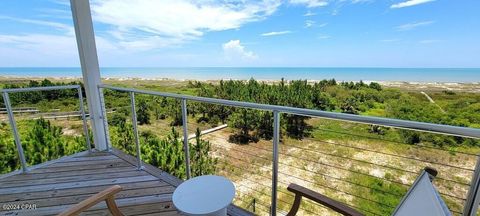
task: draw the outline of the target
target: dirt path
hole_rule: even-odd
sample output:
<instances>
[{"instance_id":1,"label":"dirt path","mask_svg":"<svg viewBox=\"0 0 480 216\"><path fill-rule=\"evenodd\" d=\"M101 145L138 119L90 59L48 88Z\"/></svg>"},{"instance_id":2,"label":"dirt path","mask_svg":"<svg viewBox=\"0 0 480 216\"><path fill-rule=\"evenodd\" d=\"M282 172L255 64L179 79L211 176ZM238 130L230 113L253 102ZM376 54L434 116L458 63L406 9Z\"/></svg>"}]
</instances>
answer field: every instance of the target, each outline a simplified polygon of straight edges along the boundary
<instances>
[{"instance_id":1,"label":"dirt path","mask_svg":"<svg viewBox=\"0 0 480 216\"><path fill-rule=\"evenodd\" d=\"M428 94L422 91L422 92L419 93L423 94L430 102L431 103L435 104L445 115L446 113L446 111L441 107L437 104L435 102Z\"/></svg>"}]
</instances>

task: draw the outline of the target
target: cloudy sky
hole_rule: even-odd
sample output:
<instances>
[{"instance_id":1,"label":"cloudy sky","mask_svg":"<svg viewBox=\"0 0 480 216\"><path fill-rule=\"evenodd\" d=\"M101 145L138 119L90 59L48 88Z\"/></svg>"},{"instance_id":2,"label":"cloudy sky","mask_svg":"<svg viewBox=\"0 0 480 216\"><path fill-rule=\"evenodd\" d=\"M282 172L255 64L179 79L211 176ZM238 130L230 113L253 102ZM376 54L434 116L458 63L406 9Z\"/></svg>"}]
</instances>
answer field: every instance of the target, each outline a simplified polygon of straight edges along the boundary
<instances>
[{"instance_id":1,"label":"cloudy sky","mask_svg":"<svg viewBox=\"0 0 480 216\"><path fill-rule=\"evenodd\" d=\"M140 67L235 66L260 67L277 66L321 67L480 67L480 1L475 0L222 0L91 0L97 46L101 67ZM0 67L29 66L55 67L60 66L79 66L69 1L59 0L1 0L0 5Z\"/></svg>"}]
</instances>

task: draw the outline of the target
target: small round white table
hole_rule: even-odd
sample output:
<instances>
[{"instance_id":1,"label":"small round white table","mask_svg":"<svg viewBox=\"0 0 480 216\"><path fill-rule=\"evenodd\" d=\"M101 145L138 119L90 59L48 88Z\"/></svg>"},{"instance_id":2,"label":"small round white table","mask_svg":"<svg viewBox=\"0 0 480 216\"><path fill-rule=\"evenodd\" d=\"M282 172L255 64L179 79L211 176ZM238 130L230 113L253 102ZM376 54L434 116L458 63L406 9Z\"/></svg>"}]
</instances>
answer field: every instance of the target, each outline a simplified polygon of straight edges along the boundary
<instances>
[{"instance_id":1,"label":"small round white table","mask_svg":"<svg viewBox=\"0 0 480 216\"><path fill-rule=\"evenodd\" d=\"M172 197L173 203L178 210L188 215L208 215L223 216L227 215L227 208L232 201L235 195L235 188L232 182L224 177L211 175L206 175L193 178L186 181L179 185L175 190Z\"/></svg>"}]
</instances>

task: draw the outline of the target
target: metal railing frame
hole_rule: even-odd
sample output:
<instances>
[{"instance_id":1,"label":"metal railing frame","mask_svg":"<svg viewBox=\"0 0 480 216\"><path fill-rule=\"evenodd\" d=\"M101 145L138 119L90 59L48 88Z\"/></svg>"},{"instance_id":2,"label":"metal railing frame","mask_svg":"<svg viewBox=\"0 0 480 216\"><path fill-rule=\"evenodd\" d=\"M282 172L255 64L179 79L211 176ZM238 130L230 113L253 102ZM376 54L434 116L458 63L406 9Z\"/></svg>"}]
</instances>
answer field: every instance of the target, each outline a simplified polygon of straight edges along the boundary
<instances>
[{"instance_id":1,"label":"metal railing frame","mask_svg":"<svg viewBox=\"0 0 480 216\"><path fill-rule=\"evenodd\" d=\"M99 117L102 119L104 127L103 128L105 136L105 140L106 151L110 152L112 151L110 147L110 140L109 135L108 124L107 113L105 103L103 89L99 87L98 86L99 98L100 102L101 106L100 105L102 116Z\"/></svg>"},{"instance_id":2,"label":"metal railing frame","mask_svg":"<svg viewBox=\"0 0 480 216\"><path fill-rule=\"evenodd\" d=\"M278 152L280 133L280 117L281 113L323 118L357 123L381 125L382 126L448 135L470 138L480 139L480 129L443 125L386 118L355 115L300 108L263 104L193 96L127 88L117 87L106 85L98 85L102 108L101 106L105 128L107 151L111 151L108 127L103 89L107 89L125 92L129 93L131 102L133 129L135 133L135 139L137 158L137 166L140 171L142 169L141 152L136 119L135 100L135 94L145 94L149 95L173 98L181 100L183 130L184 134L183 141L186 160L186 171L187 179L191 177L188 143L187 108L187 101L192 101L236 107L264 110L273 112L274 121L273 126L272 188L271 215L276 215L277 203L278 159ZM19 153L19 157L23 172L28 172L28 169L25 158L9 97L9 93L36 91L43 91L69 89L78 89L79 101L84 133L86 137L86 143L90 151L91 149L83 98L82 90L80 85L69 85L67 86L35 87L31 88L5 89L0 90L2 94L14 136L16 146ZM476 214L480 200L480 157L477 156L477 160L465 205L463 215L467 215L472 216Z\"/></svg>"},{"instance_id":3,"label":"metal railing frame","mask_svg":"<svg viewBox=\"0 0 480 216\"><path fill-rule=\"evenodd\" d=\"M84 101L82 89L80 85L66 85L64 86L59 86L37 87L26 88L4 89L0 89L4 100L5 107L7 111L9 122L13 132L15 142L19 156L19 158L23 172L27 172L29 171L21 141L20 135L19 134L10 100L9 95L11 93L38 91L64 90L69 89L77 89L77 91L79 102L79 111L81 114L83 130L85 136L87 148L91 152L91 146L90 139L88 131L87 120L84 105Z\"/></svg>"},{"instance_id":4,"label":"metal railing frame","mask_svg":"<svg viewBox=\"0 0 480 216\"><path fill-rule=\"evenodd\" d=\"M181 101L182 115L182 120L183 136L183 140L184 150L186 165L186 173L187 179L190 179L191 177L190 158L189 150L188 135L188 124L187 119L188 121L187 107L187 103L186 99L182 99Z\"/></svg>"},{"instance_id":5,"label":"metal railing frame","mask_svg":"<svg viewBox=\"0 0 480 216\"><path fill-rule=\"evenodd\" d=\"M141 155L140 143L139 138L138 131L137 126L138 128L137 121L136 107L135 98L135 93L131 92L130 93L131 106L132 118L132 127L133 127L135 143L136 147L137 167L138 170L143 170L144 168L142 164Z\"/></svg>"},{"instance_id":6,"label":"metal railing frame","mask_svg":"<svg viewBox=\"0 0 480 216\"><path fill-rule=\"evenodd\" d=\"M269 111L273 112L274 123L273 124L273 147L272 170L272 184L271 205L270 214L276 216L277 202L278 163L278 152L280 132L280 114L284 113L304 116L315 117L365 124L371 124L395 128L426 132L432 133L470 138L480 139L480 129L453 126L403 120L378 117L363 116L357 115L299 108L246 102L186 95L128 88L118 87L107 85L99 85L99 88L113 90L130 93L134 93L173 98L181 100L184 137L184 145L187 169L187 179L190 178L190 171L187 128L187 101L193 101L234 107L247 108ZM467 215L472 216L476 214L480 200L480 157L477 156L477 160L466 202L463 215Z\"/></svg>"}]
</instances>

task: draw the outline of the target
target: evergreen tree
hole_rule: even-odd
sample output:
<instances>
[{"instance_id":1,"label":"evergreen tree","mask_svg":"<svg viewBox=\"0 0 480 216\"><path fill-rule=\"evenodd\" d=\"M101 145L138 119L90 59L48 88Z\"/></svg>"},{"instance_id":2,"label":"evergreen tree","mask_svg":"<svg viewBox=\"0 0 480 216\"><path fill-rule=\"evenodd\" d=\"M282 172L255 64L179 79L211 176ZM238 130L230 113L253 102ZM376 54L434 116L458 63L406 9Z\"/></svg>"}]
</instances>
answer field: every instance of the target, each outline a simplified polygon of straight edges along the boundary
<instances>
[{"instance_id":1,"label":"evergreen tree","mask_svg":"<svg viewBox=\"0 0 480 216\"><path fill-rule=\"evenodd\" d=\"M150 114L149 110L150 110L149 106L146 101L147 100L140 100L139 105L138 103L137 115L137 119L139 124L141 125L146 124L150 124Z\"/></svg>"},{"instance_id":2,"label":"evergreen tree","mask_svg":"<svg viewBox=\"0 0 480 216\"><path fill-rule=\"evenodd\" d=\"M142 140L142 151L144 155L143 158L144 161L161 169L166 172L182 179L186 179L186 173L185 154L183 146L183 142L179 135L179 133L172 127L171 133L164 138L160 139L151 132L144 132L141 134ZM214 174L218 160L210 155L211 147L210 142L201 139L200 134L200 130L197 128L195 143L189 143L191 172L192 177L210 174Z\"/></svg>"},{"instance_id":3,"label":"evergreen tree","mask_svg":"<svg viewBox=\"0 0 480 216\"><path fill-rule=\"evenodd\" d=\"M238 129L237 133L230 135L229 140L230 142L242 144L246 144L251 141L255 142L259 140L250 133L255 127L255 123L256 115L257 110L253 110L249 109L239 108L238 111L233 113L230 117L228 123L229 127Z\"/></svg>"},{"instance_id":4,"label":"evergreen tree","mask_svg":"<svg viewBox=\"0 0 480 216\"><path fill-rule=\"evenodd\" d=\"M218 163L218 159L210 156L211 146L210 142L201 139L200 129L198 127L196 131L195 143L189 143L190 152L191 172L193 177L196 176L206 175L215 173L216 169L216 164Z\"/></svg>"}]
</instances>

